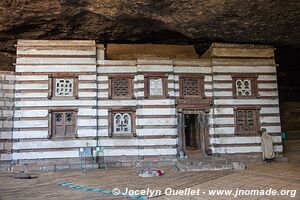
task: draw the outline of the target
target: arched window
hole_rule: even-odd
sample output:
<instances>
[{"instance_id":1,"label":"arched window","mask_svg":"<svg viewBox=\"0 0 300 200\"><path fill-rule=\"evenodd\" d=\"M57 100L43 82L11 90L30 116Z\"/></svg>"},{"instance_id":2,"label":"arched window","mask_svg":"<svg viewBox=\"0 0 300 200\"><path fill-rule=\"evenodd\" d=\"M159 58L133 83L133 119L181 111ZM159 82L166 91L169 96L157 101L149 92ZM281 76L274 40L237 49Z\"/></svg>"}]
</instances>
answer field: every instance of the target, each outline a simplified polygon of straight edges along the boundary
<instances>
[{"instance_id":1,"label":"arched window","mask_svg":"<svg viewBox=\"0 0 300 200\"><path fill-rule=\"evenodd\" d=\"M131 133L131 117L130 113L114 113L114 133Z\"/></svg>"}]
</instances>

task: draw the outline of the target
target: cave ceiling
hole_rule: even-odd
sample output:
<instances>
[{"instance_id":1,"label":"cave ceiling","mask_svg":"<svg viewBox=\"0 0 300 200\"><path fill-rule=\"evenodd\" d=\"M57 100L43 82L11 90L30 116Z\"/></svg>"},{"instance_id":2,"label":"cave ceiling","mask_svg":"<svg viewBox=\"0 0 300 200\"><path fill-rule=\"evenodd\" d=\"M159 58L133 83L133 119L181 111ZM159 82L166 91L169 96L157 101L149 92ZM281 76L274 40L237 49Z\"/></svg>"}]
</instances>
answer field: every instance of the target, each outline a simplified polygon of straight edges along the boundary
<instances>
[{"instance_id":1,"label":"cave ceiling","mask_svg":"<svg viewBox=\"0 0 300 200\"><path fill-rule=\"evenodd\" d=\"M102 43L154 43L177 44L194 44L199 53L204 51L212 41L223 42L269 44L280 47L289 48L298 50L300 46L300 0L197 0L77 0L0 0L0 61L2 68L9 67L15 58L15 45L17 39L94 39Z\"/></svg>"}]
</instances>

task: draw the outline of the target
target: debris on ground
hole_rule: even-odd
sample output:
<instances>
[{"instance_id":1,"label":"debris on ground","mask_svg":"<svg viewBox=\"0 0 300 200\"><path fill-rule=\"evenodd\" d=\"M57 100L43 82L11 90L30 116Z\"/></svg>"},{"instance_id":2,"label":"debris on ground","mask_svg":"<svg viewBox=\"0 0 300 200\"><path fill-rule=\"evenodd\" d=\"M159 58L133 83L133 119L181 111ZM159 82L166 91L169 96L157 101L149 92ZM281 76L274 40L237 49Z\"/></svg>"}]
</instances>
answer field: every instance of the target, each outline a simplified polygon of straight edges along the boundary
<instances>
[{"instance_id":1,"label":"debris on ground","mask_svg":"<svg viewBox=\"0 0 300 200\"><path fill-rule=\"evenodd\" d=\"M150 177L163 176L165 174L164 171L163 171L159 169L149 170L151 169L143 169L145 170L141 170L141 172L139 174L140 177Z\"/></svg>"}]
</instances>

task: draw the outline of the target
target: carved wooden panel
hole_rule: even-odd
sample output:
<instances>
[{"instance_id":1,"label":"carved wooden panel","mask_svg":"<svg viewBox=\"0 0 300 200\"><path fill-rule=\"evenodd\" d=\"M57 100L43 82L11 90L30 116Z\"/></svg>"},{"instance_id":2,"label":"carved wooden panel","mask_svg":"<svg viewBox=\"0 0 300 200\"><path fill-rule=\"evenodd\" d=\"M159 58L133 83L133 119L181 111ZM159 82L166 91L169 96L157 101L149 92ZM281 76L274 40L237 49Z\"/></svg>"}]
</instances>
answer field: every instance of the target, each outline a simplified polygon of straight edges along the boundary
<instances>
[{"instance_id":1,"label":"carved wooden panel","mask_svg":"<svg viewBox=\"0 0 300 200\"><path fill-rule=\"evenodd\" d=\"M236 112L236 133L239 134L246 134L257 133L258 131L258 111L255 109L237 109Z\"/></svg>"},{"instance_id":2,"label":"carved wooden panel","mask_svg":"<svg viewBox=\"0 0 300 200\"><path fill-rule=\"evenodd\" d=\"M69 137L73 137L75 136L76 126L76 122L77 118L76 113L75 111L54 111L52 114L52 135L54 138Z\"/></svg>"},{"instance_id":3,"label":"carved wooden panel","mask_svg":"<svg viewBox=\"0 0 300 200\"><path fill-rule=\"evenodd\" d=\"M207 98L205 97L204 88L204 76L203 76L199 74L180 74L179 78L179 82L180 98Z\"/></svg>"},{"instance_id":4,"label":"carved wooden panel","mask_svg":"<svg viewBox=\"0 0 300 200\"><path fill-rule=\"evenodd\" d=\"M184 78L183 81L183 95L186 96L196 96L200 95L200 90L199 92L200 87L200 83L199 79L193 78Z\"/></svg>"},{"instance_id":5,"label":"carved wooden panel","mask_svg":"<svg viewBox=\"0 0 300 200\"><path fill-rule=\"evenodd\" d=\"M185 108L194 109L209 109L211 107L212 103L212 99L210 98L203 99L199 98L185 98L181 99L180 98L176 99L177 108L182 108L187 109Z\"/></svg>"},{"instance_id":6,"label":"carved wooden panel","mask_svg":"<svg viewBox=\"0 0 300 200\"><path fill-rule=\"evenodd\" d=\"M130 96L130 79L126 78L113 78L112 81L113 96L116 97L126 97Z\"/></svg>"}]
</instances>

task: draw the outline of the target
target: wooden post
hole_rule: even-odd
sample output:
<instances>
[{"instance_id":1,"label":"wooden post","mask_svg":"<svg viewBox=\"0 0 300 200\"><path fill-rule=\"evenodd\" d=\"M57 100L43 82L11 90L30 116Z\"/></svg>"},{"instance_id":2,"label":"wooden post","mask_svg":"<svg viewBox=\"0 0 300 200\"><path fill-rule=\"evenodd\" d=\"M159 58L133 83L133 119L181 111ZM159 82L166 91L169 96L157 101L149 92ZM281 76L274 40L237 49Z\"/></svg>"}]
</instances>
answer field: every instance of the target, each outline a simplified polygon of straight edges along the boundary
<instances>
[{"instance_id":1,"label":"wooden post","mask_svg":"<svg viewBox=\"0 0 300 200\"><path fill-rule=\"evenodd\" d=\"M177 113L178 117L177 116L178 124L178 147L179 151L185 151L184 134L184 113L183 115L182 110L178 110L178 115Z\"/></svg>"}]
</instances>

